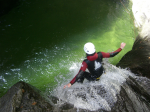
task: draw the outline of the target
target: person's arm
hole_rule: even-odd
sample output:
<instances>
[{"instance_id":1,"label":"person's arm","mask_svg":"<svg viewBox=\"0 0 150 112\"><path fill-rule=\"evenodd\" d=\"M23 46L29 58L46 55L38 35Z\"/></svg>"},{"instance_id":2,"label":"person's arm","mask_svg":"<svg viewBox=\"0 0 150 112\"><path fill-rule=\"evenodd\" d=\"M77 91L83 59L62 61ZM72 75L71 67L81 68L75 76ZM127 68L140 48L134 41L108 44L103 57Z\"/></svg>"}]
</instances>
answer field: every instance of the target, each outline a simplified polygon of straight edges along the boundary
<instances>
[{"instance_id":1,"label":"person's arm","mask_svg":"<svg viewBox=\"0 0 150 112\"><path fill-rule=\"evenodd\" d=\"M78 79L82 77L85 70L86 70L87 66L86 61L85 63L83 60L82 65L78 73L70 82L69 84L68 82L68 84L64 86L64 88L68 87L72 87L70 86L73 85Z\"/></svg>"},{"instance_id":2,"label":"person's arm","mask_svg":"<svg viewBox=\"0 0 150 112\"><path fill-rule=\"evenodd\" d=\"M80 69L79 73L70 81L71 85L72 85L79 79L83 77L83 75L84 71Z\"/></svg>"},{"instance_id":3,"label":"person's arm","mask_svg":"<svg viewBox=\"0 0 150 112\"><path fill-rule=\"evenodd\" d=\"M101 52L104 59L105 58L114 57L116 55L125 47L126 43L121 43L120 48L113 52L109 53Z\"/></svg>"}]
</instances>

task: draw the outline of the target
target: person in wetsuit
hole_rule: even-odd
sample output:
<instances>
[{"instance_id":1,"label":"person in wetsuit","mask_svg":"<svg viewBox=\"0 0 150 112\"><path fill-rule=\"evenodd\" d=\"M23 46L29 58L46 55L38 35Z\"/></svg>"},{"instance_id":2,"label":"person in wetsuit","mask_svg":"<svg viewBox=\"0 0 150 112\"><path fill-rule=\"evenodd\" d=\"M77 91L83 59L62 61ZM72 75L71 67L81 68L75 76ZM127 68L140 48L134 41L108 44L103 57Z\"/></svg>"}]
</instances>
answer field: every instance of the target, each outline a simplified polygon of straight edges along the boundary
<instances>
[{"instance_id":1,"label":"person in wetsuit","mask_svg":"<svg viewBox=\"0 0 150 112\"><path fill-rule=\"evenodd\" d=\"M86 59L83 60L82 65L78 73L68 84L64 86L64 88L68 87L72 87L70 86L72 85L76 82L80 82L81 83L83 82L85 78L90 81L94 81L99 80L100 76L103 74L104 70L103 66L102 65L102 59L105 58L113 57L119 53L125 46L126 45L125 43L121 43L120 48L119 47L116 51L109 53L101 52L97 52L96 54L95 46L91 43L89 42L84 45L84 50L86 54ZM84 71L87 69L90 71L88 72Z\"/></svg>"}]
</instances>

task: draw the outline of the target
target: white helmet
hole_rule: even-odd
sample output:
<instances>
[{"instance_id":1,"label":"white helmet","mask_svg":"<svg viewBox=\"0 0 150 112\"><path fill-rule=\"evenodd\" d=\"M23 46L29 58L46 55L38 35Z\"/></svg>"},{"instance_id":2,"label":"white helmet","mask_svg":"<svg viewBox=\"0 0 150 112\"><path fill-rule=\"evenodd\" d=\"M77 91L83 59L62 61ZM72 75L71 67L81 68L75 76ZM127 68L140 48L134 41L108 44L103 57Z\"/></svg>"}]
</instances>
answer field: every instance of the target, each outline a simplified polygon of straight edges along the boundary
<instances>
[{"instance_id":1,"label":"white helmet","mask_svg":"<svg viewBox=\"0 0 150 112\"><path fill-rule=\"evenodd\" d=\"M96 53L95 52L95 47L93 43L89 42L84 45L84 49L85 53L90 54Z\"/></svg>"}]
</instances>

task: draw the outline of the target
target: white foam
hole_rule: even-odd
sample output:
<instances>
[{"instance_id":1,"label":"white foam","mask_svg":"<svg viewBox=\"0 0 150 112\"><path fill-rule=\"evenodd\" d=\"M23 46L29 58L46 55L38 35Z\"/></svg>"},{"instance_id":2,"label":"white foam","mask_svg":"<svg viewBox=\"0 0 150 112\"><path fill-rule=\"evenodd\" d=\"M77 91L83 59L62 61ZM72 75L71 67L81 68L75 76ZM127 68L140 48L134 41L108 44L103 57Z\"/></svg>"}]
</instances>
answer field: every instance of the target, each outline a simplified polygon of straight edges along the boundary
<instances>
[{"instance_id":1,"label":"white foam","mask_svg":"<svg viewBox=\"0 0 150 112\"><path fill-rule=\"evenodd\" d=\"M99 81L92 82L88 82L86 79L83 84L76 83L69 88L62 89L64 84L56 88L54 92L57 97L63 101L72 104L77 108L87 109L88 110L95 111L99 109L103 109L107 111L111 111L111 108L117 100L117 96L115 95L119 94L121 85L125 82L127 77L132 74L128 70L124 69L118 68L115 66L107 63L103 66L106 68L106 74L104 74L101 76ZM70 71L71 69L75 74L75 71L78 71L79 69L78 63L74 63L72 67L70 67Z\"/></svg>"}]
</instances>

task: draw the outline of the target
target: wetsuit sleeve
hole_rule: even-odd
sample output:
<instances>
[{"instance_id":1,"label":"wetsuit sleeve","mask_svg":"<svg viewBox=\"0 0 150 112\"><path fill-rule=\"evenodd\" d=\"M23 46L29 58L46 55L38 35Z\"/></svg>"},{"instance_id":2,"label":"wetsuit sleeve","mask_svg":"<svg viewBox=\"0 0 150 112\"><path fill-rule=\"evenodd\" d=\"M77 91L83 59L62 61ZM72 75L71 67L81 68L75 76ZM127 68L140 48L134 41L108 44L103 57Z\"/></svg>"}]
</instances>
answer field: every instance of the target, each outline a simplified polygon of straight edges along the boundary
<instances>
[{"instance_id":1,"label":"wetsuit sleeve","mask_svg":"<svg viewBox=\"0 0 150 112\"><path fill-rule=\"evenodd\" d=\"M104 59L105 58L114 57L116 55L123 49L120 48L115 51L110 53L101 52Z\"/></svg>"},{"instance_id":2,"label":"wetsuit sleeve","mask_svg":"<svg viewBox=\"0 0 150 112\"><path fill-rule=\"evenodd\" d=\"M87 66L86 61L85 63L83 60L82 65L77 75L70 81L71 85L73 85L78 79L82 77L85 70L86 70Z\"/></svg>"}]
</instances>

